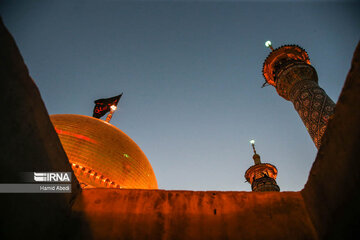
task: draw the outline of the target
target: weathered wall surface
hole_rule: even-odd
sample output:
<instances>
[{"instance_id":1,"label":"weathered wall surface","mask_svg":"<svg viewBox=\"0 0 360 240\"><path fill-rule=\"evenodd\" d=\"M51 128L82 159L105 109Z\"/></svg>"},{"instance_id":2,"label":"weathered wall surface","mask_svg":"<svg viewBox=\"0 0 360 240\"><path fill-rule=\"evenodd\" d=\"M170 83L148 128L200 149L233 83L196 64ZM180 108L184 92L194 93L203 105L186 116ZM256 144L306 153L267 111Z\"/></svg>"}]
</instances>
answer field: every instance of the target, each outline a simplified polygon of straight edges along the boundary
<instances>
[{"instance_id":1,"label":"weathered wall surface","mask_svg":"<svg viewBox=\"0 0 360 240\"><path fill-rule=\"evenodd\" d=\"M85 230L79 225L79 235L75 238L114 239L316 239L316 235L306 211L301 194L297 192L269 192L265 193L237 192L204 192L182 191L147 190L97 189L83 191L76 200L73 207L73 218L82 217ZM86 229L91 229L88 233Z\"/></svg>"},{"instance_id":2,"label":"weathered wall surface","mask_svg":"<svg viewBox=\"0 0 360 240\"><path fill-rule=\"evenodd\" d=\"M4 26L0 18L0 77L1 89L0 100L2 108L2 114L0 128L0 146L1 150L0 163L1 172L0 177L0 183L10 183L20 180L16 177L22 172L45 171L64 171L71 172L72 170L55 131L50 121L48 114L35 83L31 79L17 47L13 39ZM76 179L73 183L73 194L0 194L0 239L44 239L50 236L61 238L63 225L69 212L71 201L78 191L78 185Z\"/></svg>"},{"instance_id":3,"label":"weathered wall surface","mask_svg":"<svg viewBox=\"0 0 360 240\"><path fill-rule=\"evenodd\" d=\"M350 239L358 234L358 230L360 227L360 206L359 208L360 196L359 186L360 180L360 72L360 43L359 43L353 57L353 61L340 97L336 105L334 118L330 120L317 156L310 173L308 181L301 192L303 196L309 212L320 237L326 239Z\"/></svg>"}]
</instances>

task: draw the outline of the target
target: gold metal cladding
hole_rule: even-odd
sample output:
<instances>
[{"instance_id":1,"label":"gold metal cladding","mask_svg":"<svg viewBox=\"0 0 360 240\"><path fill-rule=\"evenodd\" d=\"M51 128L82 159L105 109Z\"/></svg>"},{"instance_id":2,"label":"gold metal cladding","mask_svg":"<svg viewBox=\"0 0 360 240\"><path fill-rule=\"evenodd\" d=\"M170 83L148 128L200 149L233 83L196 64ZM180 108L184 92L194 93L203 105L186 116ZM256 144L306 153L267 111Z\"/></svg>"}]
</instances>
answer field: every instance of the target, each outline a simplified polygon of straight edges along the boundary
<instances>
[{"instance_id":1,"label":"gold metal cladding","mask_svg":"<svg viewBox=\"0 0 360 240\"><path fill-rule=\"evenodd\" d=\"M58 135L76 176L83 188L98 187L149 189L157 189L158 187L155 175L150 163L145 155L136 143L128 136L123 132L114 126L102 120L87 116L68 114L51 115L50 118Z\"/></svg>"}]
</instances>

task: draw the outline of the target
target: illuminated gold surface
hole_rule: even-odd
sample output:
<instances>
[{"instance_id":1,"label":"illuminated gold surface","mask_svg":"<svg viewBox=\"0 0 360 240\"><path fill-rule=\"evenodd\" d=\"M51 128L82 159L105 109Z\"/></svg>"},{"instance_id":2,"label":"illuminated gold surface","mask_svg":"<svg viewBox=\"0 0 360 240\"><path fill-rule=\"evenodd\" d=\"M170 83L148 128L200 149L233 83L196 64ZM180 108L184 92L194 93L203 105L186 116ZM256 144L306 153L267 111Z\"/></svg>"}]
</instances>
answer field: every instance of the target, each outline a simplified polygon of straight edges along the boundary
<instances>
[{"instance_id":1,"label":"illuminated gold surface","mask_svg":"<svg viewBox=\"0 0 360 240\"><path fill-rule=\"evenodd\" d=\"M158 187L156 178L153 170L146 156L134 141L122 131L110 124L102 120L87 116L68 114L60 114L58 115L51 115L50 118L53 124L71 164L76 176L83 188L100 187L134 188L141 189L157 189Z\"/></svg>"},{"instance_id":2,"label":"illuminated gold surface","mask_svg":"<svg viewBox=\"0 0 360 240\"><path fill-rule=\"evenodd\" d=\"M265 173L268 177L275 179L273 180L275 180L277 176L277 169L274 165L267 163L262 163L251 166L245 173L245 176L246 180L252 184L254 180L254 179L258 179L263 177Z\"/></svg>"},{"instance_id":3,"label":"illuminated gold surface","mask_svg":"<svg viewBox=\"0 0 360 240\"><path fill-rule=\"evenodd\" d=\"M263 67L263 75L265 78L268 84L275 86L276 86L275 71L275 66L278 62L282 60L289 59L300 61L310 65L310 62L309 57L305 50L300 47L296 45L286 45L278 48L271 52L268 56L264 62Z\"/></svg>"}]
</instances>

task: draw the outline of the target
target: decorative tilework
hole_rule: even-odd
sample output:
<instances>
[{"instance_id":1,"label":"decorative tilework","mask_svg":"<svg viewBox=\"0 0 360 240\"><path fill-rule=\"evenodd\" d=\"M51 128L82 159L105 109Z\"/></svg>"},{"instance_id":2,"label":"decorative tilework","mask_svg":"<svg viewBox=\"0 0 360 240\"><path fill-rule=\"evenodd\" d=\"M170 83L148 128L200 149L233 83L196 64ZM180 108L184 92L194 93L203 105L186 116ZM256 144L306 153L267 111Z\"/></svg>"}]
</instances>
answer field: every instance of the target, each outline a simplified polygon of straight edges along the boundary
<instances>
[{"instance_id":1,"label":"decorative tilework","mask_svg":"<svg viewBox=\"0 0 360 240\"><path fill-rule=\"evenodd\" d=\"M329 118L333 115L335 104L327 95L323 89L318 86L318 77L315 69L310 64L309 58L305 50L296 45L286 45L281 47L280 47L271 52L264 62L263 69L263 74L267 83L275 87L279 95L293 103L296 111L297 111L316 146L318 149L320 146L322 137L326 129Z\"/></svg>"},{"instance_id":2,"label":"decorative tilework","mask_svg":"<svg viewBox=\"0 0 360 240\"><path fill-rule=\"evenodd\" d=\"M266 176L257 179L253 181L252 186L252 191L256 192L275 191L280 191L280 189L275 180L265 175Z\"/></svg>"},{"instance_id":3,"label":"decorative tilework","mask_svg":"<svg viewBox=\"0 0 360 240\"><path fill-rule=\"evenodd\" d=\"M322 136L324 134L329 118L334 112L335 104L327 95L323 89L317 84L317 78L309 78L309 76L316 76L316 74L310 74L308 73L316 70L309 65L305 65L301 64L301 66L294 65L282 73L277 79L277 83L286 82L287 87L286 92L289 93L287 97L294 105L295 110L297 111L307 129L317 148L320 148ZM279 84L283 88L286 84ZM291 79L297 79L295 81ZM288 84L292 82L294 84Z\"/></svg>"}]
</instances>

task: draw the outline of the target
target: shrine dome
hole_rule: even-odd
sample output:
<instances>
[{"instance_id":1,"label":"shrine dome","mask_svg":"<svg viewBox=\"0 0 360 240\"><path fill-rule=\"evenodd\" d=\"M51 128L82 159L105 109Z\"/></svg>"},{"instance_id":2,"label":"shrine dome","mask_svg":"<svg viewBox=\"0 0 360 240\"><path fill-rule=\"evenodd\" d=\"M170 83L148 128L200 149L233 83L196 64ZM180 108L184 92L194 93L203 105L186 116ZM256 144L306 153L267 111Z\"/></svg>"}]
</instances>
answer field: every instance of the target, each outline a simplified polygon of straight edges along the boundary
<instances>
[{"instance_id":1,"label":"shrine dome","mask_svg":"<svg viewBox=\"0 0 360 240\"><path fill-rule=\"evenodd\" d=\"M151 165L144 153L134 141L122 131L114 126L102 120L88 116L69 114L58 114L56 115L51 115L50 118L59 137L76 177L83 188L115 188L138 189L157 189L158 187L155 175Z\"/></svg>"}]
</instances>

